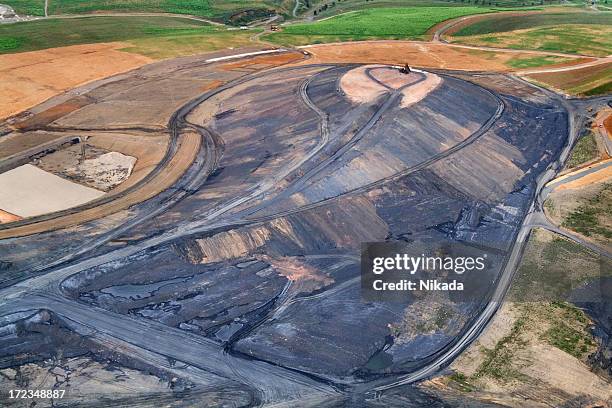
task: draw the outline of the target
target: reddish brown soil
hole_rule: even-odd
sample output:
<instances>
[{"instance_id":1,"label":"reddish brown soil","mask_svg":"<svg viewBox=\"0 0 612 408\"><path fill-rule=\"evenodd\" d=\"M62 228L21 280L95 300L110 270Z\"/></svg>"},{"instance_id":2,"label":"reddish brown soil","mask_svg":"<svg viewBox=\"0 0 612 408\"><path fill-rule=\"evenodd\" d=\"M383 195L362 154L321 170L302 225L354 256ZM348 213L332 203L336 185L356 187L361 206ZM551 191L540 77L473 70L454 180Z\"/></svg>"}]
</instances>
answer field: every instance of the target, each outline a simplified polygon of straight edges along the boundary
<instances>
[{"instance_id":1,"label":"reddish brown soil","mask_svg":"<svg viewBox=\"0 0 612 408\"><path fill-rule=\"evenodd\" d=\"M0 62L0 119L14 115L43 101L62 92L80 85L115 74L127 71L151 62L151 58L119 51L125 44L116 42L55 48L38 51L1 55Z\"/></svg>"},{"instance_id":2,"label":"reddish brown soil","mask_svg":"<svg viewBox=\"0 0 612 408\"><path fill-rule=\"evenodd\" d=\"M306 63L324 63L329 62L342 63L390 64L395 65L407 63L411 66L427 68L437 68L472 71L489 71L504 72L514 70L506 65L509 60L517 58L533 58L533 54L510 51L485 51L433 43L405 41L366 41L316 45L303 48L314 56Z\"/></svg>"},{"instance_id":3,"label":"reddish brown soil","mask_svg":"<svg viewBox=\"0 0 612 408\"><path fill-rule=\"evenodd\" d=\"M22 218L18 216L2 210L0 208L0 224L5 223L16 221L20 220Z\"/></svg>"},{"instance_id":4,"label":"reddish brown soil","mask_svg":"<svg viewBox=\"0 0 612 408\"><path fill-rule=\"evenodd\" d=\"M302 55L295 53L284 53L286 54L257 56L255 57L241 60L224 64L220 68L224 70L231 70L243 68L262 69L273 66L276 66L299 61L303 59Z\"/></svg>"},{"instance_id":5,"label":"reddish brown soil","mask_svg":"<svg viewBox=\"0 0 612 408\"><path fill-rule=\"evenodd\" d=\"M89 104L90 102L87 98L80 96L71 99L63 103L54 106L44 111L34 115L23 121L19 122L14 125L15 128L24 131L38 129L47 125L60 118Z\"/></svg>"},{"instance_id":6,"label":"reddish brown soil","mask_svg":"<svg viewBox=\"0 0 612 408\"><path fill-rule=\"evenodd\" d=\"M200 134L192 133L187 133L180 136L179 149L163 171L147 184L138 190L99 206L72 214L37 223L8 229L0 231L0 239L11 237L28 235L46 231L59 229L104 217L148 199L173 185L176 181L192 163L199 148L200 142Z\"/></svg>"}]
</instances>

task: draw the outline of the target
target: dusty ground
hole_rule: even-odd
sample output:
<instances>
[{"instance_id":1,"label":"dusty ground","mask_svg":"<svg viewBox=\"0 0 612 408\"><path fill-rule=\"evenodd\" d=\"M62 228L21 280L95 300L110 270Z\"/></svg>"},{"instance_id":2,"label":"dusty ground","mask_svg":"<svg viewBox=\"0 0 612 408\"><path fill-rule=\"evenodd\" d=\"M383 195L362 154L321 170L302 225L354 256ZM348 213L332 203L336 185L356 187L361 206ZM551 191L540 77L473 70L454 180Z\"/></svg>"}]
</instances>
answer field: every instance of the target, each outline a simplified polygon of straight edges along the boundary
<instances>
[{"instance_id":1,"label":"dusty ground","mask_svg":"<svg viewBox=\"0 0 612 408\"><path fill-rule=\"evenodd\" d=\"M44 170L64 178L92 188L106 192L120 184L129 177L136 161L135 157L96 147L84 142L69 145L44 156L35 158L32 163Z\"/></svg>"},{"instance_id":2,"label":"dusty ground","mask_svg":"<svg viewBox=\"0 0 612 408\"><path fill-rule=\"evenodd\" d=\"M406 86L402 91L403 96L402 98L401 107L407 107L423 99L432 91L441 84L442 80L438 75L427 73L419 73L401 74L398 69L376 65L365 65L349 71L343 75L340 81L340 86L342 90L351 101L359 104L370 103L374 101L382 95L388 92L387 88L396 89ZM423 75L425 75L425 79L421 81ZM368 77L368 72L373 78Z\"/></svg>"},{"instance_id":3,"label":"dusty ground","mask_svg":"<svg viewBox=\"0 0 612 408\"><path fill-rule=\"evenodd\" d=\"M2 210L0 210L0 224L5 223L16 221L20 220L22 218L18 216L7 212Z\"/></svg>"},{"instance_id":4,"label":"dusty ground","mask_svg":"<svg viewBox=\"0 0 612 408\"><path fill-rule=\"evenodd\" d=\"M340 81L340 86L342 90L351 101L355 103L368 103L373 101L388 91L384 86L372 80L366 75L366 70L370 68L378 67L378 65L366 65L352 70L343 75Z\"/></svg>"},{"instance_id":5,"label":"dusty ground","mask_svg":"<svg viewBox=\"0 0 612 408\"><path fill-rule=\"evenodd\" d=\"M0 380L3 390L22 388L24 380L35 385L39 389L53 389L57 386L62 389L68 389L64 397L85 404L88 400L92 405L103 395L116 397L131 396L141 393L160 393L169 391L169 386L157 377L135 370L110 364L103 364L85 357L68 358L61 364L53 364L48 362L27 364L19 367L17 370L10 368L0 370ZM41 401L36 406L52 406L50 401ZM8 406L21 406L19 401L13 401Z\"/></svg>"},{"instance_id":6,"label":"dusty ground","mask_svg":"<svg viewBox=\"0 0 612 408\"><path fill-rule=\"evenodd\" d=\"M34 224L21 226L7 230L0 231L0 238L32 234L48 230L58 229L96 219L111 214L152 197L172 185L180 177L193 161L200 145L200 138L198 134L192 133L182 134L179 143L179 149L167 166L164 172L162 172L149 183L138 190L105 204L87 210Z\"/></svg>"},{"instance_id":7,"label":"dusty ground","mask_svg":"<svg viewBox=\"0 0 612 408\"><path fill-rule=\"evenodd\" d=\"M39 131L31 131L33 132L20 133L14 132L0 138L0 160L3 160L9 157L26 151L30 149L37 150L41 146L48 144L54 144L53 142L66 137L66 134L62 133Z\"/></svg>"},{"instance_id":8,"label":"dusty ground","mask_svg":"<svg viewBox=\"0 0 612 408\"><path fill-rule=\"evenodd\" d=\"M100 197L105 193L67 180L29 164L25 164L0 175L0 208L13 214L23 217L30 217L74 207Z\"/></svg>"},{"instance_id":9,"label":"dusty ground","mask_svg":"<svg viewBox=\"0 0 612 408\"><path fill-rule=\"evenodd\" d=\"M38 51L4 55L0 56L0 93L3 97L0 106L0 118L11 116L43 101L55 95L85 83L129 70L151 62L151 58L119 51L118 49L126 46L122 43L103 43L97 44L63 47Z\"/></svg>"},{"instance_id":10,"label":"dusty ground","mask_svg":"<svg viewBox=\"0 0 612 408\"><path fill-rule=\"evenodd\" d=\"M536 302L523 302L523 288L534 293L539 292L547 278L537 277L538 282L515 286L511 290L511 299L504 303L482 335L451 366L452 376L439 377L425 383L425 388L459 390L482 401L500 403L510 407L595 406L608 407L612 397L612 388L608 377L594 373L589 364L590 355L596 350L598 340L593 337L590 328L593 323L584 312L564 302L553 302L551 298ZM517 280L545 273L553 273L549 263L556 264L555 270L562 271L588 265L596 265L598 261L594 256L583 251L573 252L574 246L560 243L555 235L545 230L536 230L530 239L524 262L517 276ZM543 262L550 262L546 265L532 266ZM551 255L551 251L561 256Z\"/></svg>"},{"instance_id":11,"label":"dusty ground","mask_svg":"<svg viewBox=\"0 0 612 408\"><path fill-rule=\"evenodd\" d=\"M425 80L414 85L406 88L402 90L403 95L401 105L404 108L408 107L422 100L434 90L442 83L442 78L437 75L429 73L425 73L426 78Z\"/></svg>"},{"instance_id":12,"label":"dusty ground","mask_svg":"<svg viewBox=\"0 0 612 408\"><path fill-rule=\"evenodd\" d=\"M308 63L327 62L336 62L381 63L394 65L407 63L415 67L481 71L499 71L504 72L512 70L505 64L512 59L521 58L532 58L533 54L509 51L485 51L432 43L401 41L370 41L366 42L358 42L327 44L309 46L302 48L314 56Z\"/></svg>"},{"instance_id":13,"label":"dusty ground","mask_svg":"<svg viewBox=\"0 0 612 408\"><path fill-rule=\"evenodd\" d=\"M605 168L594 172L578 179L570 181L559 186L555 190L574 190L589 186L595 183L600 183L608 181L612 179L612 167L607 167ZM586 170L596 165L591 165L584 168ZM609 159L604 162L610 162L612 159Z\"/></svg>"}]
</instances>

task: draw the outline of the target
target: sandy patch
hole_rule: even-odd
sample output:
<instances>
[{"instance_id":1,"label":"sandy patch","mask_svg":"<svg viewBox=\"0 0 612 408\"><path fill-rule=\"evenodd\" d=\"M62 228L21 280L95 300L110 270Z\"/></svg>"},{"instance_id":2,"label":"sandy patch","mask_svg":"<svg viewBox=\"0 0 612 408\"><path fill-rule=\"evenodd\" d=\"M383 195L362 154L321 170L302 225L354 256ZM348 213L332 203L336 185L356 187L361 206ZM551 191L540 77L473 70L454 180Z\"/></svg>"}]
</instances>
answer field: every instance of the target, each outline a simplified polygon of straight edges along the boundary
<instances>
[{"instance_id":1,"label":"sandy patch","mask_svg":"<svg viewBox=\"0 0 612 408\"><path fill-rule=\"evenodd\" d=\"M260 69L269 66L276 66L298 61L303 60L303 55L291 52L293 53L288 53L273 55L258 56L220 65L220 69L227 70L231 70L243 68Z\"/></svg>"},{"instance_id":2,"label":"sandy patch","mask_svg":"<svg viewBox=\"0 0 612 408\"><path fill-rule=\"evenodd\" d=\"M119 51L125 44L118 42L71 46L14 54L0 55L0 93L3 97L0 101L0 119L20 112L62 92L88 82L130 70L148 63L154 60L147 57Z\"/></svg>"},{"instance_id":3,"label":"sandy patch","mask_svg":"<svg viewBox=\"0 0 612 408\"><path fill-rule=\"evenodd\" d=\"M532 346L530 352L535 358L532 364L522 369L523 373L533 378L537 378L554 387L562 390L572 395L577 395L586 394L607 401L612 400L612 386L587 368L586 364L578 364L576 358L554 347L543 344L537 344Z\"/></svg>"},{"instance_id":4,"label":"sandy patch","mask_svg":"<svg viewBox=\"0 0 612 408\"><path fill-rule=\"evenodd\" d=\"M307 63L321 63L328 62L345 63L354 62L367 64L372 63L395 65L402 65L407 63L411 66L427 68L440 68L473 71L495 71L500 72L513 71L506 64L509 60L519 58L532 58L536 55L548 55L544 52L518 52L511 50L485 51L459 46L409 41L383 41L352 42L314 45L303 48L314 56ZM576 62L581 61L577 57Z\"/></svg>"},{"instance_id":5,"label":"sandy patch","mask_svg":"<svg viewBox=\"0 0 612 408\"><path fill-rule=\"evenodd\" d=\"M290 257L274 258L264 255L258 257L270 264L280 274L284 276L290 281L298 283L301 290L310 292L332 284L335 280L313 267L301 261L295 257Z\"/></svg>"},{"instance_id":6,"label":"sandy patch","mask_svg":"<svg viewBox=\"0 0 612 408\"><path fill-rule=\"evenodd\" d=\"M514 310L512 304L508 302L504 302L501 307L494 316L491 322L486 328L478 339L462 354L451 364L451 369L460 371L467 376L471 376L475 374L486 357L481 351L482 346L488 349L493 349L498 341L509 334L517 318L517 314Z\"/></svg>"},{"instance_id":7,"label":"sandy patch","mask_svg":"<svg viewBox=\"0 0 612 408\"><path fill-rule=\"evenodd\" d=\"M77 206L95 199L103 195L103 192L74 183L40 169L30 164L27 164L0 174L0 208L13 214L23 217L30 217L57 211Z\"/></svg>"},{"instance_id":8,"label":"sandy patch","mask_svg":"<svg viewBox=\"0 0 612 408\"><path fill-rule=\"evenodd\" d=\"M17 221L21 219L23 219L22 218L18 216L2 210L0 210L0 224L5 223Z\"/></svg>"},{"instance_id":9,"label":"sandy patch","mask_svg":"<svg viewBox=\"0 0 612 408\"><path fill-rule=\"evenodd\" d=\"M378 65L365 65L349 71L344 74L340 81L340 87L350 101L354 103L371 103L390 90L387 88L396 89L406 86L402 91L403 95L401 105L403 107L408 107L421 100L438 86L443 81L439 76L431 73L420 71L409 74L401 74L397 68L393 67ZM422 75L426 75L425 80L418 82ZM408 85L415 82L417 83L413 85ZM371 77L368 75L368 70Z\"/></svg>"},{"instance_id":10,"label":"sandy patch","mask_svg":"<svg viewBox=\"0 0 612 408\"><path fill-rule=\"evenodd\" d=\"M0 239L31 234L63 228L110 215L129 207L134 204L147 200L175 183L178 179L192 163L199 149L201 139L198 133L192 132L187 132L180 135L178 150L163 171L158 174L148 183L137 190L106 203L75 213L32 224L17 227L0 231ZM127 181L119 186L114 192L128 184L135 177L130 177ZM4 190L0 186L0 192ZM77 186L87 189L79 185Z\"/></svg>"},{"instance_id":11,"label":"sandy patch","mask_svg":"<svg viewBox=\"0 0 612 408\"><path fill-rule=\"evenodd\" d=\"M141 135L122 133L106 133L100 132L87 138L87 143L111 151L116 151L128 156L132 156L137 159L131 173L130 177L113 189L113 193L123 190L133 185L142 179L152 170L163 157L167 148L168 135L161 133L158 135Z\"/></svg>"},{"instance_id":12,"label":"sandy patch","mask_svg":"<svg viewBox=\"0 0 612 408\"><path fill-rule=\"evenodd\" d=\"M356 68L345 73L340 80L340 87L347 97L351 102L360 104L373 102L382 95L386 93L387 89L382 85L372 80L366 73L369 68L381 67L376 65L367 65Z\"/></svg>"},{"instance_id":13,"label":"sandy patch","mask_svg":"<svg viewBox=\"0 0 612 408\"><path fill-rule=\"evenodd\" d=\"M68 169L88 179L90 184L98 190L107 191L122 183L129 177L136 162L136 158L122 154L118 152L108 152L96 158L85 160L74 168Z\"/></svg>"},{"instance_id":14,"label":"sandy patch","mask_svg":"<svg viewBox=\"0 0 612 408\"><path fill-rule=\"evenodd\" d=\"M559 190L578 189L590 185L594 183L599 183L603 182L608 181L612 178L612 166L608 166L600 170L584 176L575 180L570 181L566 183L560 185L556 188ZM580 171L588 170L591 166L589 166ZM575 173L570 173L564 177L566 177L571 175Z\"/></svg>"},{"instance_id":15,"label":"sandy patch","mask_svg":"<svg viewBox=\"0 0 612 408\"><path fill-rule=\"evenodd\" d=\"M609 138L612 137L612 113L607 116L607 117L603 122L603 124L605 128Z\"/></svg>"},{"instance_id":16,"label":"sandy patch","mask_svg":"<svg viewBox=\"0 0 612 408\"><path fill-rule=\"evenodd\" d=\"M393 67L384 67L382 68L375 68L370 70L370 74L377 80L381 82L385 85L394 89L398 89L403 86L408 85L417 81L422 77L416 73L404 74L400 72L399 68Z\"/></svg>"},{"instance_id":17,"label":"sandy patch","mask_svg":"<svg viewBox=\"0 0 612 408\"><path fill-rule=\"evenodd\" d=\"M424 73L426 77L425 80L414 85L410 86L406 88L401 91L403 95L401 103L401 107L405 108L410 106L420 101L425 98L428 94L434 90L442 83L442 79L437 75L430 73Z\"/></svg>"}]
</instances>

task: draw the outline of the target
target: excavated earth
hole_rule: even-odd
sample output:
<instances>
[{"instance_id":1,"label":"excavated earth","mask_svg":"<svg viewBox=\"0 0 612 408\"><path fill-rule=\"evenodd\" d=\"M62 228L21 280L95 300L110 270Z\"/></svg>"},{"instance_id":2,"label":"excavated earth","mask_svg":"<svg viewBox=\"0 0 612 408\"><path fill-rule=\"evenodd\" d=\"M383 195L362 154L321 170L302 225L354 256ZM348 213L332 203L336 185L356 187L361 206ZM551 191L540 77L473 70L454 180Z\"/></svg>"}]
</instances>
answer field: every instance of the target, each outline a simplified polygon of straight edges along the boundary
<instances>
[{"instance_id":1,"label":"excavated earth","mask_svg":"<svg viewBox=\"0 0 612 408\"><path fill-rule=\"evenodd\" d=\"M347 64L304 64L261 71L248 65L223 63L209 65L192 62L185 67L165 66L158 68L171 78L181 77L181 86L155 84L162 93L174 88L182 97L177 104L160 104L151 94L151 82L137 75L129 79L130 89L120 92L118 83L106 85L108 92L96 91L106 102L89 105L54 122L53 126L69 128L162 126L193 90L213 79L226 85L203 94L185 113L186 125L217 139L218 161L210 175L170 208L103 241L90 253L107 260L64 278L58 291L70 302L195 335L225 351L229 358L270 363L328 384L363 384L413 371L449 346L483 307L498 278L532 198L536 178L557 157L567 138L568 116L561 103L536 88L503 75L478 76L414 70L405 76L392 66ZM476 278L479 294L468 302L441 295L429 298L409 297L400 302L368 302L361 299L360 260L361 242L400 242L433 253L454 244L488 256L489 268ZM129 219L137 219L153 208L146 202L129 207L129 214L108 216L67 229L0 241L0 263L5 285L28 276L57 249L56 260L79 248L75 232L84 240L97 240ZM409 388L413 404L453 403L453 396L424 396ZM410 406L402 396L387 393L388 406ZM133 246L142 249L123 255L114 255ZM113 118L110 124L96 123L103 118Z\"/></svg>"}]
</instances>

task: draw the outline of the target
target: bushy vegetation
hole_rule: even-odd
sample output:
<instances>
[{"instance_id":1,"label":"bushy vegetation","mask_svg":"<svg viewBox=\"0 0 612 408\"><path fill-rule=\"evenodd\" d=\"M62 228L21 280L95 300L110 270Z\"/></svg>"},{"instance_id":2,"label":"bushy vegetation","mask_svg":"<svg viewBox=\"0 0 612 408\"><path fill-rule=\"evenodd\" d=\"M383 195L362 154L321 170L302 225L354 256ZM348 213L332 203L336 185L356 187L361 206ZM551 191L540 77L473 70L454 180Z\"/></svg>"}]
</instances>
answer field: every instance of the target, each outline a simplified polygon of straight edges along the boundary
<instances>
[{"instance_id":1,"label":"bushy vegetation","mask_svg":"<svg viewBox=\"0 0 612 408\"><path fill-rule=\"evenodd\" d=\"M587 236L599 235L607 239L612 239L612 230L607 227L609 220L612 220L612 182L605 185L601 191L584 204L580 206L563 221L563 226ZM608 219L608 222L603 221Z\"/></svg>"},{"instance_id":2,"label":"bushy vegetation","mask_svg":"<svg viewBox=\"0 0 612 408\"><path fill-rule=\"evenodd\" d=\"M566 300L572 291L590 280L599 278L600 270L599 258L591 251L574 242L544 230L536 229L531 234L523 259L514 279L510 297L512 301L521 302L532 302L552 300Z\"/></svg>"},{"instance_id":3,"label":"bushy vegetation","mask_svg":"<svg viewBox=\"0 0 612 408\"><path fill-rule=\"evenodd\" d=\"M590 131L589 133L580 138L575 145L572 150L572 152L566 164L566 168L571 168L576 167L582 164L590 161L598 157L598 150L597 145L594 134Z\"/></svg>"},{"instance_id":4,"label":"bushy vegetation","mask_svg":"<svg viewBox=\"0 0 612 408\"><path fill-rule=\"evenodd\" d=\"M570 304L561 302L554 302L549 305L553 316L557 316L557 319L551 319L551 324L547 331L543 334L543 338L551 345L560 349L577 358L582 359L595 345L590 334L590 327L591 325L584 312Z\"/></svg>"}]
</instances>

